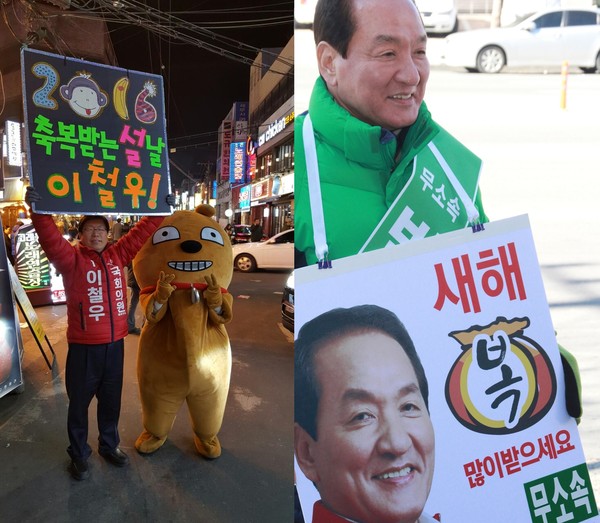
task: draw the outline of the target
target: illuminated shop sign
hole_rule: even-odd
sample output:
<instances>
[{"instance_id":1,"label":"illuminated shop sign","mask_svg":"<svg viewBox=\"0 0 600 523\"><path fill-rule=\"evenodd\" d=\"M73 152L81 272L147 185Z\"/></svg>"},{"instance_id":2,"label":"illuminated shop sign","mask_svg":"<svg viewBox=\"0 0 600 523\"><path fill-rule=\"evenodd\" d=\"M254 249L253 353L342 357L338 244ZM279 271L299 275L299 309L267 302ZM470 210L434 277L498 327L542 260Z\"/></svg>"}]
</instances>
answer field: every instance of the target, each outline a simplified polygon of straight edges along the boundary
<instances>
[{"instance_id":1,"label":"illuminated shop sign","mask_svg":"<svg viewBox=\"0 0 600 523\"><path fill-rule=\"evenodd\" d=\"M245 167L245 160L246 146L245 142L233 142L230 146L230 183L241 183L244 181Z\"/></svg>"},{"instance_id":2,"label":"illuminated shop sign","mask_svg":"<svg viewBox=\"0 0 600 523\"><path fill-rule=\"evenodd\" d=\"M248 185L241 188L239 192L239 208L242 210L247 210L250 208L251 192L251 186Z\"/></svg>"},{"instance_id":3,"label":"illuminated shop sign","mask_svg":"<svg viewBox=\"0 0 600 523\"><path fill-rule=\"evenodd\" d=\"M296 113L292 112L269 125L266 131L260 135L258 139L258 143L259 147L263 145L270 140L283 131L287 126L293 122Z\"/></svg>"},{"instance_id":4,"label":"illuminated shop sign","mask_svg":"<svg viewBox=\"0 0 600 523\"><path fill-rule=\"evenodd\" d=\"M6 137L7 139L6 145L7 149L7 161L10 166L22 166L22 155L21 132L21 127L20 123L12 121L6 121L5 126Z\"/></svg>"}]
</instances>

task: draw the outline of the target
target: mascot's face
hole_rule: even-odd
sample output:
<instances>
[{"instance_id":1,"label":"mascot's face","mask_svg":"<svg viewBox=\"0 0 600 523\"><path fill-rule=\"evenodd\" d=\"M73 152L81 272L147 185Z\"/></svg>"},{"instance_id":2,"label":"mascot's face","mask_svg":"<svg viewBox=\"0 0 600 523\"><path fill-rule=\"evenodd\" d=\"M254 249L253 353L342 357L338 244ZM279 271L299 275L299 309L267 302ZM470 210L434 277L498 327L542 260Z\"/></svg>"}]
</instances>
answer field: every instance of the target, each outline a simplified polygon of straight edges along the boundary
<instances>
[{"instance_id":1,"label":"mascot's face","mask_svg":"<svg viewBox=\"0 0 600 523\"><path fill-rule=\"evenodd\" d=\"M170 274L175 274L175 282L190 283L205 283L205 276L214 274L220 287L227 288L231 282L233 270L232 249L228 236L220 225L211 218L215 211L211 206L201 205L194 211L177 211L165 218L161 225L147 241L134 259L134 272L140 288L156 285L160 271Z\"/></svg>"}]
</instances>

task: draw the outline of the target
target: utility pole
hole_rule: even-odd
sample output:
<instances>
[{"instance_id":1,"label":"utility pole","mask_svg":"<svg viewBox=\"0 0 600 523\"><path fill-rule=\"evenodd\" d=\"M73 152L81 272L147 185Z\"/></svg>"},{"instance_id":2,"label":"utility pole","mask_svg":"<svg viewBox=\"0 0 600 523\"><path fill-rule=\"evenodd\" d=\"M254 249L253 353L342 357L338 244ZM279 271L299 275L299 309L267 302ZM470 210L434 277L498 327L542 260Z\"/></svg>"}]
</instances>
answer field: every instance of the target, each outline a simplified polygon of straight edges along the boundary
<instances>
[{"instance_id":1,"label":"utility pole","mask_svg":"<svg viewBox=\"0 0 600 523\"><path fill-rule=\"evenodd\" d=\"M493 3L491 17L491 27L500 27L501 13L502 12L503 0L493 0Z\"/></svg>"}]
</instances>

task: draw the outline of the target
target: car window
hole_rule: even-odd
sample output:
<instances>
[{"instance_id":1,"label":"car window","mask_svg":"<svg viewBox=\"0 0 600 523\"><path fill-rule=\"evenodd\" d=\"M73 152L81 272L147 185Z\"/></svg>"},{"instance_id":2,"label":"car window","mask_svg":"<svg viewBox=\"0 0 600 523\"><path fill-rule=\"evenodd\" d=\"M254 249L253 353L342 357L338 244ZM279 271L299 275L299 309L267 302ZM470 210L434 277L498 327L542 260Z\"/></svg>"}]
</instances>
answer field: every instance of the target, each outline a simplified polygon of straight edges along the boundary
<instances>
[{"instance_id":1,"label":"car window","mask_svg":"<svg viewBox=\"0 0 600 523\"><path fill-rule=\"evenodd\" d=\"M559 12L554 12L545 14L533 20L535 23L538 29L545 28L552 28L561 26L562 15L562 11L557 11Z\"/></svg>"},{"instance_id":2,"label":"car window","mask_svg":"<svg viewBox=\"0 0 600 523\"><path fill-rule=\"evenodd\" d=\"M283 234L282 234L275 239L275 243L290 243L294 241L294 232L295 231L291 230L287 232Z\"/></svg>"},{"instance_id":3,"label":"car window","mask_svg":"<svg viewBox=\"0 0 600 523\"><path fill-rule=\"evenodd\" d=\"M595 25L597 25L598 22L596 13L588 11L569 11L567 14L567 21L566 25L569 26Z\"/></svg>"}]
</instances>

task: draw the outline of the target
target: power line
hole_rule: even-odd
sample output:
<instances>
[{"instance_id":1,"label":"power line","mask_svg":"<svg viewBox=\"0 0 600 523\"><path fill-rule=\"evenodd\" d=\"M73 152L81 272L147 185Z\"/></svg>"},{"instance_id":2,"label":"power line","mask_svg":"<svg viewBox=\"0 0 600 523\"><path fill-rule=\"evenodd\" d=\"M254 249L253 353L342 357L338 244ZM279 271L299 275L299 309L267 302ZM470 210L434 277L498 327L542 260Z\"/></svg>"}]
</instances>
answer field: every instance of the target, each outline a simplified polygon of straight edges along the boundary
<instances>
[{"instance_id":1,"label":"power line","mask_svg":"<svg viewBox=\"0 0 600 523\"><path fill-rule=\"evenodd\" d=\"M219 34L211 30L172 14L141 3L136 0L72 0L71 7L79 11L96 15L101 14L107 22L121 23L142 28L154 34L200 48L212 53L252 66L255 60L240 53L245 52L251 52L255 55L261 52L273 55L274 61L278 61L291 69L280 74L293 75L293 60L283 58L274 53ZM289 19L276 19L276 23L293 23L293 14L290 10ZM260 24L273 23L273 19L260 19ZM244 24L245 29L253 26ZM67 11L64 16L69 16Z\"/></svg>"}]
</instances>

